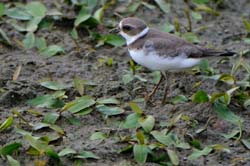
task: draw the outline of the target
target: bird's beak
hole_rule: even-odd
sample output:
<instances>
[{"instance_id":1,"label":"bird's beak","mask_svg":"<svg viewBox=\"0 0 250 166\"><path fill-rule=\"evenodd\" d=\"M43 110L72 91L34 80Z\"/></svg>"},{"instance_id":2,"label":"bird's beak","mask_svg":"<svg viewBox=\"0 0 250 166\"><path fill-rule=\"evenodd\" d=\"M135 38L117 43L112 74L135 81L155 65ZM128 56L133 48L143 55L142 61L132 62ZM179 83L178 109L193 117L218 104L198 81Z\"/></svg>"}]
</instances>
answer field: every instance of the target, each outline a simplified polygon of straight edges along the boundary
<instances>
[{"instance_id":1,"label":"bird's beak","mask_svg":"<svg viewBox=\"0 0 250 166\"><path fill-rule=\"evenodd\" d=\"M119 33L120 32L120 28L118 26L114 28L109 31L109 33Z\"/></svg>"}]
</instances>

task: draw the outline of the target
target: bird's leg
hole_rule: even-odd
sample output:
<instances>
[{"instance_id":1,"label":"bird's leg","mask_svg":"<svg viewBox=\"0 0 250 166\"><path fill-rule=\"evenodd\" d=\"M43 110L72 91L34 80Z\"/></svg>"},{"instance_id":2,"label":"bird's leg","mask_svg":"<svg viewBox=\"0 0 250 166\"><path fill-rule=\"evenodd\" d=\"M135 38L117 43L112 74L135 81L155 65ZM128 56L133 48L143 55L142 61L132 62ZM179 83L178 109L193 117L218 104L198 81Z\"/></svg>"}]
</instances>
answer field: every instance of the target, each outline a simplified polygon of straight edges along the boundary
<instances>
[{"instance_id":1,"label":"bird's leg","mask_svg":"<svg viewBox=\"0 0 250 166\"><path fill-rule=\"evenodd\" d=\"M166 102L169 88L169 84L167 83L166 83L164 91L164 95L162 100L162 104L163 106ZM164 77L167 78L167 76L165 72L164 75L165 73ZM169 76L168 75L168 77L169 77Z\"/></svg>"},{"instance_id":2,"label":"bird's leg","mask_svg":"<svg viewBox=\"0 0 250 166\"><path fill-rule=\"evenodd\" d=\"M165 73L161 72L161 76L160 79L153 89L150 93L146 95L145 100L147 103L155 93L163 79L165 78Z\"/></svg>"}]
</instances>

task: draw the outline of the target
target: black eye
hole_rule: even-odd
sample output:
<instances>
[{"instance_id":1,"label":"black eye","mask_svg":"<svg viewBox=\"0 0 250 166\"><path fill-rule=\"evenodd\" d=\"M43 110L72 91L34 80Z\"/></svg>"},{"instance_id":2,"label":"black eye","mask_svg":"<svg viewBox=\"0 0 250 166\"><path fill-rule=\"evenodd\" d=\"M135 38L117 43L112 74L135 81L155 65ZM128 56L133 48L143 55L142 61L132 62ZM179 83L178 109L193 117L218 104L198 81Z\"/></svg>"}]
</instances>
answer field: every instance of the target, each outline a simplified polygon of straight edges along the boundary
<instances>
[{"instance_id":1,"label":"black eye","mask_svg":"<svg viewBox=\"0 0 250 166\"><path fill-rule=\"evenodd\" d=\"M133 28L132 27L128 25L124 25L123 28L123 30L129 31Z\"/></svg>"}]
</instances>

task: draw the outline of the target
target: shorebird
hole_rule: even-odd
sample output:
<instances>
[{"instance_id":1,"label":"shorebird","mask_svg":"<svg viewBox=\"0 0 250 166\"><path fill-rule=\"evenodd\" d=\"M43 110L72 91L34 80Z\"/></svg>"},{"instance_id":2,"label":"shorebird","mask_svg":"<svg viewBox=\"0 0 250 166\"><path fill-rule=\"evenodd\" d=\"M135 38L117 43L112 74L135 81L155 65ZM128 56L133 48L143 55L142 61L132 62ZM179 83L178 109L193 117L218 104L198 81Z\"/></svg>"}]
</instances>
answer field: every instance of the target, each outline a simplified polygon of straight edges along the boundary
<instances>
[{"instance_id":1,"label":"shorebird","mask_svg":"<svg viewBox=\"0 0 250 166\"><path fill-rule=\"evenodd\" d=\"M144 21L138 18L133 17L129 17L121 20L118 26L115 30L117 32L126 40L128 51L132 59L137 63L151 70L161 71L162 74L166 71L182 71L193 67L199 64L203 58L215 57L234 56L235 52L224 51L220 51L213 49L206 48L190 43L179 37L172 34L166 33L153 28L149 28ZM160 80L150 93L146 97L147 102L155 92L159 86L162 80L164 75L162 75ZM164 99L166 95L166 91L164 97Z\"/></svg>"}]
</instances>

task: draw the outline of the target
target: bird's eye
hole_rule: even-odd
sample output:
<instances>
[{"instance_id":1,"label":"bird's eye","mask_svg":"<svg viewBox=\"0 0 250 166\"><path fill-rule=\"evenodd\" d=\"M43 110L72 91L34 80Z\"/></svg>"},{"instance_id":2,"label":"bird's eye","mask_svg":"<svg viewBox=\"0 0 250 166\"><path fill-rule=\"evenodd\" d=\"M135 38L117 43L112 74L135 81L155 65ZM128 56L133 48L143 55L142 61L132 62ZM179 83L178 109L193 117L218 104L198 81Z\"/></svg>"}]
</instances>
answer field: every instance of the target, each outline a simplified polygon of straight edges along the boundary
<instances>
[{"instance_id":1,"label":"bird's eye","mask_svg":"<svg viewBox=\"0 0 250 166\"><path fill-rule=\"evenodd\" d=\"M129 31L133 28L132 27L128 25L124 25L123 28L123 30Z\"/></svg>"}]
</instances>

